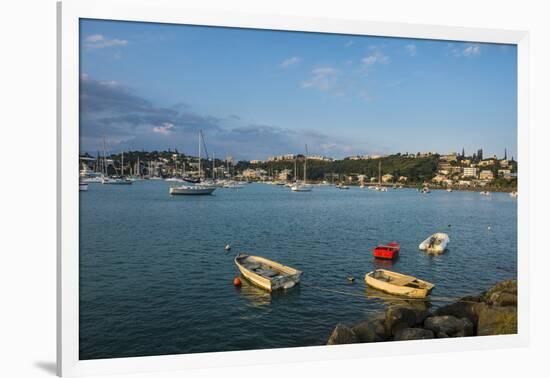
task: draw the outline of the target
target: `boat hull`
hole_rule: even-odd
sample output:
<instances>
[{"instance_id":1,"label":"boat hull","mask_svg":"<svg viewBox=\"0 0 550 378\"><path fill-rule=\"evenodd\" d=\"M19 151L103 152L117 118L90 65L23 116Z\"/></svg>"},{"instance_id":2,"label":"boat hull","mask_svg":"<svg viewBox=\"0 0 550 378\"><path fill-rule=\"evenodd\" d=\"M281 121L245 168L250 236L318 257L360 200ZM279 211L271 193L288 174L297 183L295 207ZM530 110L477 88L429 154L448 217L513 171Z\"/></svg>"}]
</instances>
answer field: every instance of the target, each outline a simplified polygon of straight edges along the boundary
<instances>
[{"instance_id":1,"label":"boat hull","mask_svg":"<svg viewBox=\"0 0 550 378\"><path fill-rule=\"evenodd\" d=\"M445 251L450 240L447 234L443 233L437 233L432 235L425 240L419 245L419 249L425 251L429 253L438 254L442 253ZM437 244L431 243L432 237L438 240Z\"/></svg>"},{"instance_id":2,"label":"boat hull","mask_svg":"<svg viewBox=\"0 0 550 378\"><path fill-rule=\"evenodd\" d=\"M307 184L296 184L292 186L291 185L291 190L295 192L309 192L312 190L312 186Z\"/></svg>"},{"instance_id":3,"label":"boat hull","mask_svg":"<svg viewBox=\"0 0 550 378\"><path fill-rule=\"evenodd\" d=\"M397 242L392 242L385 245L380 245L374 248L373 252L373 256L376 258L383 259L394 259L398 257L400 250L400 246Z\"/></svg>"},{"instance_id":4,"label":"boat hull","mask_svg":"<svg viewBox=\"0 0 550 378\"><path fill-rule=\"evenodd\" d=\"M415 277L393 272L383 269L378 269L378 270L370 272L365 275L365 281L367 285L371 287L389 294L411 298L424 298L428 296L434 287L434 285L426 281L421 280ZM381 272L390 277L391 281L386 281L376 278L376 272Z\"/></svg>"},{"instance_id":5,"label":"boat hull","mask_svg":"<svg viewBox=\"0 0 550 378\"><path fill-rule=\"evenodd\" d=\"M102 182L102 184L109 185L132 185L133 183L132 181L124 179L103 179Z\"/></svg>"},{"instance_id":6,"label":"boat hull","mask_svg":"<svg viewBox=\"0 0 550 378\"><path fill-rule=\"evenodd\" d=\"M170 195L209 195L213 193L216 188L214 187L203 187L183 186L181 187L171 187L169 191Z\"/></svg>"},{"instance_id":7,"label":"boat hull","mask_svg":"<svg viewBox=\"0 0 550 378\"><path fill-rule=\"evenodd\" d=\"M288 289L299 283L302 272L293 268L289 267L268 259L258 256L252 256L241 254L234 258L237 266L243 277L255 285L270 292L281 289ZM249 266L246 265L249 263L265 266L277 273L278 277L270 278L263 276Z\"/></svg>"}]
</instances>

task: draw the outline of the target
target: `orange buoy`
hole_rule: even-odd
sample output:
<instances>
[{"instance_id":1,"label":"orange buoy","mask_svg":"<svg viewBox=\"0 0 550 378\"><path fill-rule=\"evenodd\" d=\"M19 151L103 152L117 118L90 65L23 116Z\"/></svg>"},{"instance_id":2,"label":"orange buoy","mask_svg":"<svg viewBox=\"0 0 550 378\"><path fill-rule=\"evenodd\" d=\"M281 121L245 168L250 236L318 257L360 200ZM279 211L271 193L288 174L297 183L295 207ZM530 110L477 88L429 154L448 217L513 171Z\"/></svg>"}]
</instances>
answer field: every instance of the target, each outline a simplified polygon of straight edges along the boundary
<instances>
[{"instance_id":1,"label":"orange buoy","mask_svg":"<svg viewBox=\"0 0 550 378\"><path fill-rule=\"evenodd\" d=\"M235 277L233 282L234 286L241 286L242 283L239 277Z\"/></svg>"}]
</instances>

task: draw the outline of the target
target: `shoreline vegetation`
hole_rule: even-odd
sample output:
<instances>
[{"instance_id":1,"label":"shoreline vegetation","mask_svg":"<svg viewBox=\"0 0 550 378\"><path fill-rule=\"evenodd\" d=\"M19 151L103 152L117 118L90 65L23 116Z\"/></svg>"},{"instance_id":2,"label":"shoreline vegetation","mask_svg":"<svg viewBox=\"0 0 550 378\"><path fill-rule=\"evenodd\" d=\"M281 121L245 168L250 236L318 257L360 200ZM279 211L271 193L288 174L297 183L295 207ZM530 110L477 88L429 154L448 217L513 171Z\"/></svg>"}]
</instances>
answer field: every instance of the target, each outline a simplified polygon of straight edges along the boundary
<instances>
[{"instance_id":1,"label":"shoreline vegetation","mask_svg":"<svg viewBox=\"0 0 550 378\"><path fill-rule=\"evenodd\" d=\"M402 301L394 300L399 304L390 304L383 313L364 320L354 325L337 324L328 339L327 345L413 340L456 337L461 337L517 334L517 280L507 280L499 283L488 290L477 295L466 296L434 310L430 312L427 302L404 299Z\"/></svg>"},{"instance_id":2,"label":"shoreline vegetation","mask_svg":"<svg viewBox=\"0 0 550 378\"><path fill-rule=\"evenodd\" d=\"M491 157L483 159L482 150L470 156L454 153L444 155L436 153L396 154L385 156L354 156L341 159L333 159L320 156L286 155L271 157L266 160L245 160L237 161L230 157L220 159L209 156L202 160L199 171L198 157L169 150L167 151L131 151L103 156L98 153L96 158L86 153L80 156L81 168L98 172L104 168L106 175L128 174L145 178L156 177L162 178L195 177L218 179L234 179L250 182L269 182L292 183L304 177L304 163L307 159L307 184L314 184L377 185L416 188L445 189L473 191L481 191L510 192L517 191L517 181L518 163L512 158L508 159L505 153L503 158Z\"/></svg>"}]
</instances>

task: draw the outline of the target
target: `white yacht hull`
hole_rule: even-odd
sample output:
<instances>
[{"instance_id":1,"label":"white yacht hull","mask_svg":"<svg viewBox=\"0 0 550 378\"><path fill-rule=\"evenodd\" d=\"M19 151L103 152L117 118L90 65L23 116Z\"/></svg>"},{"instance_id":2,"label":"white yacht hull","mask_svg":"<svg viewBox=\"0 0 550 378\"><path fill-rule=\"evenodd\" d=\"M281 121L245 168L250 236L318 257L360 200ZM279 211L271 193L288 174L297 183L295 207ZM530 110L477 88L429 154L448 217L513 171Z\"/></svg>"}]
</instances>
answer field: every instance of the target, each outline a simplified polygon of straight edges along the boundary
<instances>
[{"instance_id":1,"label":"white yacht hull","mask_svg":"<svg viewBox=\"0 0 550 378\"><path fill-rule=\"evenodd\" d=\"M181 186L177 187L171 187L169 191L170 195L209 195L213 193L216 188L217 187L209 187L189 186Z\"/></svg>"}]
</instances>

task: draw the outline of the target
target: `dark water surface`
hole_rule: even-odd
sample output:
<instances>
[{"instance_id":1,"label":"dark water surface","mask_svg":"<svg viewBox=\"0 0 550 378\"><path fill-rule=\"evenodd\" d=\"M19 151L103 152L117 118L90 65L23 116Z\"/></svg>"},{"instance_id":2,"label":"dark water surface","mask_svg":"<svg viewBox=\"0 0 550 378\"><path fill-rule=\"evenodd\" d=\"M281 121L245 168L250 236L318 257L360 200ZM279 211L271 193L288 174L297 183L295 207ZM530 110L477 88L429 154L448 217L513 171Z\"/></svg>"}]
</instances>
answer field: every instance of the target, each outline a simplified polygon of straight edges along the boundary
<instances>
[{"instance_id":1,"label":"dark water surface","mask_svg":"<svg viewBox=\"0 0 550 378\"><path fill-rule=\"evenodd\" d=\"M336 323L353 324L383 310L385 301L375 292L366 289L363 279L366 272L380 266L416 276L437 284L432 296L456 297L481 291L500 280L517 277L517 201L503 193L493 193L489 198L476 193L435 191L425 196L412 189L390 190L386 193L356 188L341 191L331 187L316 187L311 193L295 193L284 187L251 183L241 190L217 189L212 196L169 196L168 183L161 181L142 181L129 186L90 184L89 191L80 194L80 359L88 359L319 345L325 344ZM302 284L285 293L270 294L245 283L236 289L231 282L238 272L233 260L237 251L264 256L304 271ZM429 256L418 250L418 244L433 232L447 232L451 239L448 252L438 257ZM401 244L401 256L394 264L373 262L372 248L378 243L394 240ZM319 290L312 285L357 294L353 296ZM357 278L353 285L346 281L348 274ZM226 244L234 246L228 254L223 251Z\"/></svg>"}]
</instances>

